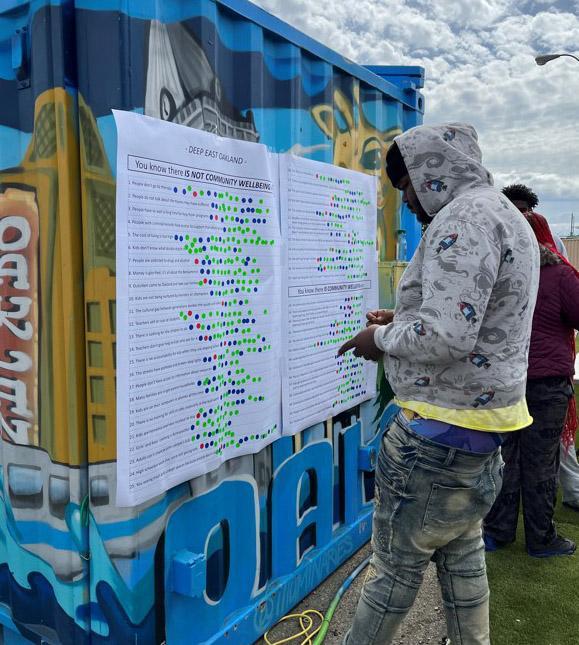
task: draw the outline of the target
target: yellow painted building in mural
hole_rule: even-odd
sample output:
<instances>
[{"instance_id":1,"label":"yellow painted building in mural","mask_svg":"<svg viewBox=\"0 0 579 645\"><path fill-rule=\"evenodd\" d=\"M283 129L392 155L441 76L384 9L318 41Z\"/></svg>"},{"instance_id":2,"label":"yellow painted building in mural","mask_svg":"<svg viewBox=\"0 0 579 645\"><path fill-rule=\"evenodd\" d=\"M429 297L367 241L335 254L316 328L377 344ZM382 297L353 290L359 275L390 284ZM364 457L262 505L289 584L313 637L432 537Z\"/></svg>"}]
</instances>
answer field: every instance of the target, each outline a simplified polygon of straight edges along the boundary
<instances>
[{"instance_id":1,"label":"yellow painted building in mural","mask_svg":"<svg viewBox=\"0 0 579 645\"><path fill-rule=\"evenodd\" d=\"M83 328L82 293L82 231L80 215L79 172L75 114L72 98L61 88L45 91L36 102L33 136L20 166L0 173L0 184L5 203L11 200L18 211L24 194L29 205L33 200L37 212L39 232L39 246L34 265L38 278L36 297L38 301L37 329L38 349L31 367L38 380L38 392L32 412L36 429L29 444L46 450L54 461L74 465L84 462L86 453L83 334L78 332ZM10 348L10 339L5 340Z\"/></svg>"},{"instance_id":2,"label":"yellow painted building in mural","mask_svg":"<svg viewBox=\"0 0 579 645\"><path fill-rule=\"evenodd\" d=\"M115 251L115 184L95 121L87 106L80 99L78 124L72 97L65 90L57 88L43 93L36 102L33 136L20 166L0 173L0 207L38 220L38 252L28 253L29 273L32 269L38 278L34 316L36 347L31 368L29 407L32 414L27 440L16 438L16 443L46 450L53 461L70 465L108 461L116 459L115 422L115 284L114 273ZM78 156L77 132L80 132L80 164ZM10 338L6 336L2 344L10 350Z\"/></svg>"},{"instance_id":3,"label":"yellow painted building in mural","mask_svg":"<svg viewBox=\"0 0 579 645\"><path fill-rule=\"evenodd\" d=\"M116 292L115 269L115 183L95 120L89 108L81 98L79 105L82 201L83 205L85 280L86 327L87 411L89 463L116 460Z\"/></svg>"}]
</instances>

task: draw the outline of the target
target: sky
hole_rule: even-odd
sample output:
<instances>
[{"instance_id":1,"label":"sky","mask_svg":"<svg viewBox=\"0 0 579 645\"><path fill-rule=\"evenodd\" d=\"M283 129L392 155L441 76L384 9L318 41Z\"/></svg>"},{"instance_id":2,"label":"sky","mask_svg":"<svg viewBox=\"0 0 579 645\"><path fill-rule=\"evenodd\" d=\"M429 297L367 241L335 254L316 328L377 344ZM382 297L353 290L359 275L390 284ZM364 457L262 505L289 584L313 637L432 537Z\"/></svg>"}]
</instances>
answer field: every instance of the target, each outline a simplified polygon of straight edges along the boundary
<instances>
[{"instance_id":1,"label":"sky","mask_svg":"<svg viewBox=\"0 0 579 645\"><path fill-rule=\"evenodd\" d=\"M253 0L259 6L355 62L364 65L419 65L425 68L425 123L433 124L448 121L468 121L477 128L485 166L493 173L498 188L510 183L525 183L536 192L540 201L537 211L545 215L558 235L570 234L570 214L574 211L576 222L575 234L579 233L579 62L569 58L560 58L540 67L535 64L534 56L545 53L570 53L579 56L579 0L355 0Z\"/></svg>"}]
</instances>

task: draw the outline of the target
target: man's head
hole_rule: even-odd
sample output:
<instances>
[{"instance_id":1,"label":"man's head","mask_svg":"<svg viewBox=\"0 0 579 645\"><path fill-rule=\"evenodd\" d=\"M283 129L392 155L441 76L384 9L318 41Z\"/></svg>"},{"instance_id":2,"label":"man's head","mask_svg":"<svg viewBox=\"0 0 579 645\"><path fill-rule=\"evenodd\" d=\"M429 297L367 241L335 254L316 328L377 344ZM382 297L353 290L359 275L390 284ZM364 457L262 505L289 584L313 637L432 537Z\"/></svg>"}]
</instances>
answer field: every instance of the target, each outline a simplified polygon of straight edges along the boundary
<instances>
[{"instance_id":1,"label":"man's head","mask_svg":"<svg viewBox=\"0 0 579 645\"><path fill-rule=\"evenodd\" d=\"M408 205L409 210L414 213L421 224L426 225L431 222L431 218L427 213L420 203L413 186L405 163L398 146L395 141L390 147L386 156L386 171L391 182L394 187L402 192L402 201Z\"/></svg>"},{"instance_id":2,"label":"man's head","mask_svg":"<svg viewBox=\"0 0 579 645\"><path fill-rule=\"evenodd\" d=\"M492 177L482 164L482 157L475 129L471 125L460 123L451 123L435 126L416 126L396 137L386 156L386 171L393 185L403 192L403 200L423 224L429 224L439 211L462 194L475 188L492 186Z\"/></svg>"},{"instance_id":3,"label":"man's head","mask_svg":"<svg viewBox=\"0 0 579 645\"><path fill-rule=\"evenodd\" d=\"M522 214L527 215L538 205L539 201L537 195L529 188L522 184L513 184L503 188L502 192L518 209Z\"/></svg>"}]
</instances>

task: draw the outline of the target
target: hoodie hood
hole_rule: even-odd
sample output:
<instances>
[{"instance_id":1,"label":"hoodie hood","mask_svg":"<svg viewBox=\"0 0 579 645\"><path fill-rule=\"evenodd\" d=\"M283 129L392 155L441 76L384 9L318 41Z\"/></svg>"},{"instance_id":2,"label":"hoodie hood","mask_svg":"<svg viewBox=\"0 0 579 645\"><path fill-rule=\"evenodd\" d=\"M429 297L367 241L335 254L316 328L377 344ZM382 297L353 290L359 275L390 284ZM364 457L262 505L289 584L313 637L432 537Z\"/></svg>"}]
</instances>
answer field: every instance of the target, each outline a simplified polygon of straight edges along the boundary
<instances>
[{"instance_id":1,"label":"hoodie hood","mask_svg":"<svg viewBox=\"0 0 579 645\"><path fill-rule=\"evenodd\" d=\"M491 175L482 164L482 156L478 143L478 137L474 128L470 125L462 123L451 123L437 126L420 126L410 129L394 139L398 146L406 164L412 185L423 208L433 218L442 208L462 194L474 188L493 186L493 180Z\"/></svg>"}]
</instances>

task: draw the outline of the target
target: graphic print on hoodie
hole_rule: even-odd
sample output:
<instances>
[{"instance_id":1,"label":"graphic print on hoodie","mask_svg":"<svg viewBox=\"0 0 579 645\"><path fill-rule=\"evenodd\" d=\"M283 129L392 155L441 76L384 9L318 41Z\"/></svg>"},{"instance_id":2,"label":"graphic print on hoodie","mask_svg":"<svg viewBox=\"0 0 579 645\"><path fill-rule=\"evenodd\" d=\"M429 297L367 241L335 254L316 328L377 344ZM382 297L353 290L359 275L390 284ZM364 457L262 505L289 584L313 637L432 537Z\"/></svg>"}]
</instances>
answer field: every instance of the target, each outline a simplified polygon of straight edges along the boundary
<instances>
[{"instance_id":1,"label":"graphic print on hoodie","mask_svg":"<svg viewBox=\"0 0 579 645\"><path fill-rule=\"evenodd\" d=\"M539 275L539 254L536 239L529 225L514 206L494 187L492 177L482 164L476 131L469 125L456 123L443 126L419 126L395 138L402 154L419 201L432 220L398 286L394 323L376 329L375 342L385 353L384 363L387 376L399 402L419 402L453 410L469 410L471 420L473 411L523 406L524 414L519 416L520 428L531 422L524 401L529 343ZM512 430L516 427L488 428L476 422L464 426L483 429Z\"/></svg>"}]
</instances>

